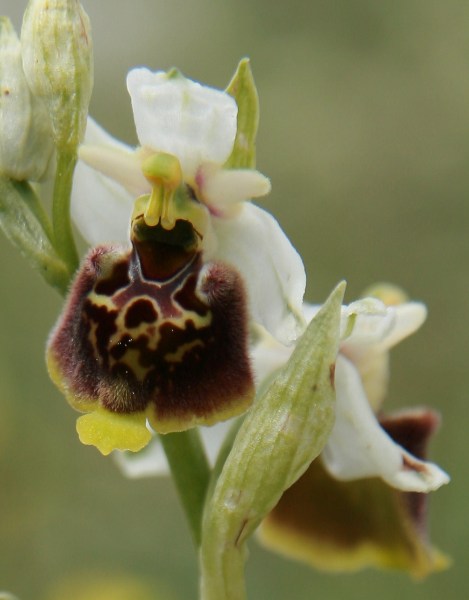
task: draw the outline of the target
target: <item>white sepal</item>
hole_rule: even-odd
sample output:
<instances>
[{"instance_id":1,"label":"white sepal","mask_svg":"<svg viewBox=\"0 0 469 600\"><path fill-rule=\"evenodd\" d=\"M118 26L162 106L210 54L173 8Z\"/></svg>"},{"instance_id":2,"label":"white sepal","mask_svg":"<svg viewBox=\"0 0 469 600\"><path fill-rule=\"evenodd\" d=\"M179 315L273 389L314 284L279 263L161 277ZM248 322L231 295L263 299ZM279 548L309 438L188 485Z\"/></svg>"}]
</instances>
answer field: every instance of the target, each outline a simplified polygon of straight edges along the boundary
<instances>
[{"instance_id":1,"label":"white sepal","mask_svg":"<svg viewBox=\"0 0 469 600\"><path fill-rule=\"evenodd\" d=\"M235 140L237 124L237 106L235 100L224 92L198 84L176 73L152 72L145 68L138 68L130 71L127 78L127 85L131 98L138 138L142 146L147 146L156 151L163 151L178 157L186 180L192 180L199 165L206 162L224 163L230 154Z\"/></svg>"},{"instance_id":2,"label":"white sepal","mask_svg":"<svg viewBox=\"0 0 469 600\"><path fill-rule=\"evenodd\" d=\"M247 289L251 315L254 321L261 324L275 337L284 344L290 344L300 335L304 327L304 320L302 314L302 302L306 281L305 271L301 258L290 242L274 217L265 211L251 203L245 203L237 216L230 219L213 218L214 229L218 239L217 257L237 267L243 275Z\"/></svg>"},{"instance_id":3,"label":"white sepal","mask_svg":"<svg viewBox=\"0 0 469 600\"><path fill-rule=\"evenodd\" d=\"M196 182L200 198L209 208L215 216L234 216L240 208L239 203L255 198L262 197L269 193L271 189L270 180L258 171L251 169L223 169L212 163L206 163L199 168L196 175Z\"/></svg>"},{"instance_id":4,"label":"white sepal","mask_svg":"<svg viewBox=\"0 0 469 600\"><path fill-rule=\"evenodd\" d=\"M339 355L337 360L335 381L336 387L336 420L323 454L324 464L333 477L343 480L351 480L372 477L380 477L393 487L404 491L427 492L435 490L449 481L448 475L433 463L418 460L393 441L389 435L382 429L373 412L364 391L359 374L354 365L345 358Z\"/></svg>"}]
</instances>

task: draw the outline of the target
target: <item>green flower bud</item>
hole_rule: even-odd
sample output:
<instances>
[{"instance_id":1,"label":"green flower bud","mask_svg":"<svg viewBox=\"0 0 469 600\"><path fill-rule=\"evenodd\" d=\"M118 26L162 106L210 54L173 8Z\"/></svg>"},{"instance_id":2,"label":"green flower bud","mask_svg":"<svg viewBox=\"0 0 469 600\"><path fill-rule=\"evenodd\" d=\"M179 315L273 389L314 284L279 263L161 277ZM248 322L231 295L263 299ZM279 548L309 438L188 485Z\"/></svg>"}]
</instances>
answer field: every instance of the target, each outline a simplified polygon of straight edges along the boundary
<instances>
[{"instance_id":1,"label":"green flower bud","mask_svg":"<svg viewBox=\"0 0 469 600\"><path fill-rule=\"evenodd\" d=\"M21 36L24 71L30 87L34 94L44 100L50 115L55 142L59 148L74 148L82 139L85 131L88 108L93 82L92 44L89 19L78 0L30 0L24 15Z\"/></svg>"},{"instance_id":2,"label":"green flower bud","mask_svg":"<svg viewBox=\"0 0 469 600\"><path fill-rule=\"evenodd\" d=\"M334 371L339 342L340 312L345 284L340 284L312 321L299 341L289 360L254 405L240 429L204 512L201 550L202 600L245 599L241 581L246 551L245 542L268 512L276 505L284 491L298 479L322 450L333 426L335 411Z\"/></svg>"},{"instance_id":3,"label":"green flower bud","mask_svg":"<svg viewBox=\"0 0 469 600\"><path fill-rule=\"evenodd\" d=\"M53 148L49 122L46 111L42 102L32 96L24 75L21 57L21 46L20 41L8 17L0 17L0 174L14 180L38 180L44 174Z\"/></svg>"}]
</instances>

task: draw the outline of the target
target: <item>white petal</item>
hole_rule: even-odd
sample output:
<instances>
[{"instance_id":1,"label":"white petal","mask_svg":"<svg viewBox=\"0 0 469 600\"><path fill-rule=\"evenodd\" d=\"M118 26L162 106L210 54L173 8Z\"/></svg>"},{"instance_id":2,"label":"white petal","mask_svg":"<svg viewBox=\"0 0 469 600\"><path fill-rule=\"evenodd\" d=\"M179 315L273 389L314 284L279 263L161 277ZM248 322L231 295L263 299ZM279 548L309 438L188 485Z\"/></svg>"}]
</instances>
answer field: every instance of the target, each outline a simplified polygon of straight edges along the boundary
<instances>
[{"instance_id":1,"label":"white petal","mask_svg":"<svg viewBox=\"0 0 469 600\"><path fill-rule=\"evenodd\" d=\"M92 118L88 116L84 140L83 144L98 145L109 146L117 150L120 150L124 152L132 152L133 148L121 142L111 135Z\"/></svg>"},{"instance_id":2,"label":"white petal","mask_svg":"<svg viewBox=\"0 0 469 600\"><path fill-rule=\"evenodd\" d=\"M114 451L113 455L123 475L129 478L140 478L147 477L166 476L170 474L169 466L162 446L158 436L155 436L148 446L138 453ZM224 439L233 422L230 421L219 423L212 427L201 427L200 430L203 442L209 463L213 466L215 462Z\"/></svg>"},{"instance_id":3,"label":"white petal","mask_svg":"<svg viewBox=\"0 0 469 600\"><path fill-rule=\"evenodd\" d=\"M306 321L308 323L311 321L320 309L321 305L306 303L307 302L303 303L303 314ZM343 315L344 307L342 307L341 312L342 310L341 319L343 319Z\"/></svg>"},{"instance_id":4,"label":"white petal","mask_svg":"<svg viewBox=\"0 0 469 600\"><path fill-rule=\"evenodd\" d=\"M71 202L71 212L72 218L84 239L91 245L96 245L107 242L120 242L127 243L129 239L128 233L134 197L118 183L105 176L79 161L75 170ZM85 138L85 144L102 144L123 153L129 151L127 147L113 138L91 119L89 118Z\"/></svg>"},{"instance_id":5,"label":"white petal","mask_svg":"<svg viewBox=\"0 0 469 600\"><path fill-rule=\"evenodd\" d=\"M286 346L282 344L267 332L264 328L258 327L255 331L257 338L254 344L250 349L250 354L257 387L261 384L287 362L293 350L293 346Z\"/></svg>"},{"instance_id":6,"label":"white petal","mask_svg":"<svg viewBox=\"0 0 469 600\"><path fill-rule=\"evenodd\" d=\"M341 321L341 335L345 338L342 345L368 345L375 344L382 341L394 327L396 318L394 310L387 307L379 300L372 298L365 298L354 302L342 308Z\"/></svg>"},{"instance_id":7,"label":"white petal","mask_svg":"<svg viewBox=\"0 0 469 600\"><path fill-rule=\"evenodd\" d=\"M79 158L90 167L117 182L136 198L141 195L150 191L150 186L141 169L141 156L142 151L131 147L114 138L107 132L93 119L89 116L84 141L79 150Z\"/></svg>"},{"instance_id":8,"label":"white petal","mask_svg":"<svg viewBox=\"0 0 469 600\"><path fill-rule=\"evenodd\" d=\"M381 345L381 349L389 349L419 329L426 319L427 314L427 310L424 304L417 302L409 302L393 307L388 308L394 310L395 314L395 324L393 328L385 338Z\"/></svg>"},{"instance_id":9,"label":"white petal","mask_svg":"<svg viewBox=\"0 0 469 600\"><path fill-rule=\"evenodd\" d=\"M264 196L269 193L271 188L270 180L258 171L249 169L222 169L212 163L204 165L197 171L196 180L200 199L210 208L212 213L218 216L228 216L233 209L238 210L237 204L243 201Z\"/></svg>"},{"instance_id":10,"label":"white petal","mask_svg":"<svg viewBox=\"0 0 469 600\"><path fill-rule=\"evenodd\" d=\"M335 381L337 401L336 410L336 421L323 454L324 462L331 475L338 479L349 480L371 477L380 477L390 485L404 491L428 492L436 489L449 481L447 474L434 464L418 460L393 441L380 426L371 408L364 392L358 372L352 364L340 355L337 360Z\"/></svg>"},{"instance_id":11,"label":"white petal","mask_svg":"<svg viewBox=\"0 0 469 600\"><path fill-rule=\"evenodd\" d=\"M154 73L144 68L138 68L130 71L127 78L127 85L131 97L136 128L141 145L173 154L179 158L186 180L194 177L197 167L204 162L224 163L230 154L235 140L237 125L237 106L235 100L224 92L200 85L179 75L169 75L163 72Z\"/></svg>"},{"instance_id":12,"label":"white petal","mask_svg":"<svg viewBox=\"0 0 469 600\"><path fill-rule=\"evenodd\" d=\"M129 478L138 478L160 476L168 476L170 472L166 457L162 446L157 436L155 436L148 446L144 449L137 453L117 451L113 452L113 456L123 475Z\"/></svg>"},{"instance_id":13,"label":"white petal","mask_svg":"<svg viewBox=\"0 0 469 600\"><path fill-rule=\"evenodd\" d=\"M389 333L395 325L396 316L392 310L390 311L386 305L376 298L363 298L349 304L341 307L341 334L342 346L345 347L349 344L361 344L368 345L382 341ZM305 303L303 305L303 313L307 322L311 320L320 309L320 305L316 305Z\"/></svg>"},{"instance_id":14,"label":"white petal","mask_svg":"<svg viewBox=\"0 0 469 600\"><path fill-rule=\"evenodd\" d=\"M141 169L141 164L137 151L124 151L111 146L84 144L79 148L79 158L86 164L95 170L117 182L129 192L135 198L150 191L150 186L148 181L144 176Z\"/></svg>"},{"instance_id":15,"label":"white petal","mask_svg":"<svg viewBox=\"0 0 469 600\"><path fill-rule=\"evenodd\" d=\"M344 334L348 337L342 343L343 348L362 346L374 346L376 350L384 351L389 349L414 332L421 326L426 317L426 309L423 304L415 302L394 306L386 306L379 300L372 298L366 298L348 305L342 313ZM347 331L349 324L353 324L351 331Z\"/></svg>"},{"instance_id":16,"label":"white petal","mask_svg":"<svg viewBox=\"0 0 469 600\"><path fill-rule=\"evenodd\" d=\"M200 427L200 431L206 452L209 461L211 465L215 464L218 454L226 435L231 427L233 422L232 419L228 421L222 422L210 427Z\"/></svg>"},{"instance_id":17,"label":"white petal","mask_svg":"<svg viewBox=\"0 0 469 600\"><path fill-rule=\"evenodd\" d=\"M269 213L250 203L245 203L236 217L224 219L213 218L213 225L218 241L216 257L234 265L243 276L247 289L251 317L256 322L262 325L282 343L288 344L294 341L302 331L304 323L302 315L302 300L305 288L306 278L301 258L289 241L277 222Z\"/></svg>"},{"instance_id":18,"label":"white petal","mask_svg":"<svg viewBox=\"0 0 469 600\"><path fill-rule=\"evenodd\" d=\"M127 243L129 239L129 229L133 203L133 197L118 184L80 162L75 170L71 204L71 214L73 220L84 239L92 246L108 242L118 242Z\"/></svg>"}]
</instances>

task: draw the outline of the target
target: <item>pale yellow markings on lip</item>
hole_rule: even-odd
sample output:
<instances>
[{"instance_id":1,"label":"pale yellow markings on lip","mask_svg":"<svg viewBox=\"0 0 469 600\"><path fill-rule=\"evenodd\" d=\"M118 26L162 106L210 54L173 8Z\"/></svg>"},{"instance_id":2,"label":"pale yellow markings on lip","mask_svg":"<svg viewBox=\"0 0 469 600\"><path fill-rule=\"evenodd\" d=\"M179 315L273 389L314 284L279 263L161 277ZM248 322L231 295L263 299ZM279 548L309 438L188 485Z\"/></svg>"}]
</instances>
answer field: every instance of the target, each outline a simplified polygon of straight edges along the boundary
<instances>
[{"instance_id":1,"label":"pale yellow markings on lip","mask_svg":"<svg viewBox=\"0 0 469 600\"><path fill-rule=\"evenodd\" d=\"M150 301L158 316L160 313L160 308L155 300L148 295L136 296L125 306L119 311L111 296L91 291L88 297L95 307L103 307L110 311L117 311L115 322L117 331L109 338L108 351L119 343L123 335L128 334L131 338L136 339L142 335L146 336L148 341L147 346L148 351L156 351L161 339L160 329L164 325L171 325L183 330L191 320L197 330L210 326L213 316L207 306L207 315L201 315L196 312L182 308L173 297L183 286L179 286L172 296L173 305L180 308L180 315L162 319L161 316L151 323L145 322L140 323L137 327L132 328L125 326L126 309L141 298ZM143 381L152 368L142 366L140 362L141 354L140 350L133 348L127 348L123 356L119 359L115 359L109 353L109 367L119 364L125 366L131 370L139 381ZM194 340L180 346L175 352L166 354L164 358L169 362L175 363L181 362L187 352L195 347L204 345L201 340ZM89 338L96 360L103 361L97 349L97 323L90 319L90 329Z\"/></svg>"},{"instance_id":2,"label":"pale yellow markings on lip","mask_svg":"<svg viewBox=\"0 0 469 600\"><path fill-rule=\"evenodd\" d=\"M129 348L121 359L117 360L112 360L112 364L118 364L123 365L129 368L136 377L138 381L142 382L145 378L148 373L153 369L152 365L145 367L141 365L140 360L141 354L140 350L133 348Z\"/></svg>"},{"instance_id":3,"label":"pale yellow markings on lip","mask_svg":"<svg viewBox=\"0 0 469 600\"><path fill-rule=\"evenodd\" d=\"M89 300L95 305L99 307L104 307L110 310L116 310L116 306L111 296L106 295L102 294L98 294L93 291L88 294Z\"/></svg>"},{"instance_id":4,"label":"pale yellow markings on lip","mask_svg":"<svg viewBox=\"0 0 469 600\"><path fill-rule=\"evenodd\" d=\"M93 349L94 358L102 364L102 357L99 352L98 349L97 329L100 324L88 316L87 317L90 329L88 336L88 339ZM104 307L110 311L115 311L116 307L111 297L105 295L97 294L93 291L88 294L88 299L95 307Z\"/></svg>"},{"instance_id":5,"label":"pale yellow markings on lip","mask_svg":"<svg viewBox=\"0 0 469 600\"><path fill-rule=\"evenodd\" d=\"M175 296L184 286L187 280L187 277L182 284L174 291L171 297L172 303L180 307L181 311L181 316L168 318L166 322L173 324L181 328L185 328L186 324L191 319L197 329L209 326L212 321L212 313L208 305L206 305L207 311L207 315L201 315L194 311L192 311L182 308L175 298ZM195 296L199 299L197 295Z\"/></svg>"},{"instance_id":6,"label":"pale yellow markings on lip","mask_svg":"<svg viewBox=\"0 0 469 600\"><path fill-rule=\"evenodd\" d=\"M109 347L116 345L120 340L123 334L127 334L134 339L137 339L139 336L144 335L148 338L148 349L153 351L157 348L160 338L161 338L159 328L161 324L158 318L150 323L145 321L141 323L136 327L130 328L125 325L125 318L127 310L136 302L143 299L151 303L157 315L159 312L159 308L156 302L148 295L134 297L129 303L125 305L121 311L117 314L116 323L117 331L112 335L109 341ZM151 327L155 330L150 334Z\"/></svg>"},{"instance_id":7,"label":"pale yellow markings on lip","mask_svg":"<svg viewBox=\"0 0 469 600\"><path fill-rule=\"evenodd\" d=\"M88 338L91 344L94 358L98 360L99 361L101 361L101 357L99 354L97 347L97 337L96 333L98 325L95 321L89 320L90 330L88 336Z\"/></svg>"},{"instance_id":8,"label":"pale yellow markings on lip","mask_svg":"<svg viewBox=\"0 0 469 600\"><path fill-rule=\"evenodd\" d=\"M180 345L178 349L174 352L165 354L164 359L168 362L174 362L172 363L182 362L184 355L194 348L197 347L204 347L204 343L198 339L187 343Z\"/></svg>"},{"instance_id":9,"label":"pale yellow markings on lip","mask_svg":"<svg viewBox=\"0 0 469 600\"><path fill-rule=\"evenodd\" d=\"M161 324L171 324L180 328L181 329L185 329L188 321L192 321L196 329L200 329L206 327L210 325L212 321L212 314L210 309L205 316L202 316L197 313L193 311L185 311L181 317L172 317L164 320Z\"/></svg>"}]
</instances>

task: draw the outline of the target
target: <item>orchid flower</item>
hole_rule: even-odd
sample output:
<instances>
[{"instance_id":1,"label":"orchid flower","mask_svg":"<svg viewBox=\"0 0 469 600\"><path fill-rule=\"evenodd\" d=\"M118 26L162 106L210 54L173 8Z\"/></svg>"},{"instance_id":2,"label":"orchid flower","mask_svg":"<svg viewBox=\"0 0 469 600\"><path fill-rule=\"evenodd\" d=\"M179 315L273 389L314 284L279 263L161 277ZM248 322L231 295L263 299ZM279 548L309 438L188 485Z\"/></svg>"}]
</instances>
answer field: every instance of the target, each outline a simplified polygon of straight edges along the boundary
<instances>
[{"instance_id":1,"label":"orchid flower","mask_svg":"<svg viewBox=\"0 0 469 600\"><path fill-rule=\"evenodd\" d=\"M127 79L140 146L134 150L115 141L90 120L75 179L72 202L74 219L86 239L95 246L86 256L72 286L63 313L50 337L47 355L50 376L73 407L86 414L76 422L81 442L97 446L104 455L115 449L141 450L152 437L146 421L159 433L182 431L200 424L212 425L246 411L255 394L248 352L248 327L251 322L261 323L283 342L293 341L303 324L300 308L305 281L303 263L272 216L247 201L270 191L270 181L252 168L232 168L238 165L253 165L255 132L257 127L257 95L245 60L230 86L242 102L244 113L231 95L188 80L177 71L153 73L143 68L131 70Z\"/></svg>"},{"instance_id":2,"label":"orchid flower","mask_svg":"<svg viewBox=\"0 0 469 600\"><path fill-rule=\"evenodd\" d=\"M439 424L438 415L427 409L416 409L385 417L380 411L387 389L389 373L389 349L418 329L426 317L425 305L415 302L405 302L395 306L387 306L376 298L364 298L342 309L342 340L335 370L336 402L336 421L321 456L283 496L278 504L264 521L260 529L260 538L268 547L321 568L340 570L354 570L368 566L405 569L418 578L445 567L447 562L444 556L429 545L425 531L425 493L435 490L449 481L447 474L434 464L424 460L426 443ZM256 349L257 373L265 377L284 361L290 350L266 335ZM316 307L306 306L305 313L310 317L317 311Z\"/></svg>"},{"instance_id":3,"label":"orchid flower","mask_svg":"<svg viewBox=\"0 0 469 600\"><path fill-rule=\"evenodd\" d=\"M301 259L273 217L248 200L266 195L270 190L270 181L253 168L232 168L232 157L237 145L248 144L247 134L236 126L248 117L239 112L235 99L229 94L186 79L176 70L154 73L145 68L130 70L127 80L140 147L132 148L114 139L90 118L84 142L79 153L81 160L76 169L72 199L72 216L83 237L93 246L108 242L129 242L128 228L135 198L152 191L152 184L141 170L145 159L156 153L165 153L176 157L180 166L183 181L196 201L204 208L205 216L203 239L204 260L220 260L235 266L241 274L246 286L251 319L262 325L284 343L292 342L302 330L301 304L305 286L305 274ZM153 218L158 219L157 198L147 210L156 211ZM257 128L257 118L251 114L252 127ZM174 204L168 211L177 211Z\"/></svg>"},{"instance_id":4,"label":"orchid flower","mask_svg":"<svg viewBox=\"0 0 469 600\"><path fill-rule=\"evenodd\" d=\"M389 349L418 329L425 320L426 308L422 303L408 302L389 307L378 299L369 297L342 307L340 350L335 367L336 421L321 457L313 462L306 472L284 495L276 507L262 523L259 537L267 547L322 568L340 570L353 570L367 566L401 568L416 576L423 576L434 570L444 568L447 562L443 555L430 546L425 536L426 493L435 490L449 481L447 474L434 464L424 460L426 443L439 424L438 415L427 409L415 409L385 416L380 413L387 390L389 375ZM252 355L258 387L275 375L276 371L284 365L293 350L261 330ZM167 474L167 467L159 449L159 443L156 438L145 452L134 456L119 454L116 458L125 475L131 477ZM209 430L203 427L202 432L209 454L216 457L216 428ZM319 306L304 305L305 318L309 320L317 313Z\"/></svg>"}]
</instances>

